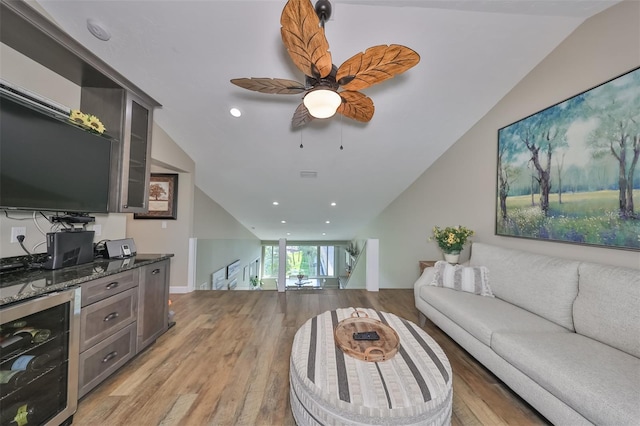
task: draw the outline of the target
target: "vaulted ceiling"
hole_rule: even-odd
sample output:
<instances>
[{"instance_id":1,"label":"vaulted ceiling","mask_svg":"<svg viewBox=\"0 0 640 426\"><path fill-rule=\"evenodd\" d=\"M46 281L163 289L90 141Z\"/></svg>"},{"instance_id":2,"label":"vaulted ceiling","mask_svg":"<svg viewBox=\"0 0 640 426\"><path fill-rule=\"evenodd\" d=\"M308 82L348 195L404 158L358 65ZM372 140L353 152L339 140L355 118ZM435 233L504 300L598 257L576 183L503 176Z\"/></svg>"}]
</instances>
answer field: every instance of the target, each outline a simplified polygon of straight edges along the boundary
<instances>
[{"instance_id":1,"label":"vaulted ceiling","mask_svg":"<svg viewBox=\"0 0 640 426\"><path fill-rule=\"evenodd\" d=\"M402 75L362 91L375 103L375 115L367 125L337 116L294 129L290 121L302 95L269 95L246 91L228 82L239 77L270 77L304 81L304 76L292 63L281 41L279 16L286 1L225 1L215 0L183 1L39 0L40 4L62 28L162 104L154 119L196 162L195 184L261 239L347 240L382 211L585 19L618 2L591 0L397 0L333 0L333 15L326 25L326 35L335 65L373 45L398 43L412 48L422 57L419 64ZM87 32L86 19L95 19L113 35L109 41L100 41ZM233 106L243 113L238 119L229 114ZM301 177L301 172L315 172L317 177Z\"/></svg>"}]
</instances>

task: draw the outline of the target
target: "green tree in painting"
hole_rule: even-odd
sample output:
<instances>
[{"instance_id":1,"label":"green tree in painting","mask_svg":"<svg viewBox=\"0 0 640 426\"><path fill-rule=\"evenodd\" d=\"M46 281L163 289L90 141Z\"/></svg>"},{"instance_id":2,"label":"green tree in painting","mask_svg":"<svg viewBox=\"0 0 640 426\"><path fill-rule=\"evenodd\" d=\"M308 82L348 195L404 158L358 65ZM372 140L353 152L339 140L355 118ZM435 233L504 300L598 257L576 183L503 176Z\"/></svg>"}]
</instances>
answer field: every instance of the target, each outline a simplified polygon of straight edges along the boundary
<instances>
[{"instance_id":1,"label":"green tree in painting","mask_svg":"<svg viewBox=\"0 0 640 426\"><path fill-rule=\"evenodd\" d=\"M518 169L511 164L516 156L520 153L520 148L517 140L512 133L508 133L504 138L499 145L498 158L498 193L500 213L502 220L506 220L508 216L507 213L507 206L506 201L510 191L510 187L513 182L518 179L520 174Z\"/></svg>"},{"instance_id":2,"label":"green tree in painting","mask_svg":"<svg viewBox=\"0 0 640 426\"><path fill-rule=\"evenodd\" d=\"M149 197L152 199L157 200L164 195L167 195L166 191L162 188L162 186L158 184L151 184L150 186L150 190Z\"/></svg>"},{"instance_id":3,"label":"green tree in painting","mask_svg":"<svg viewBox=\"0 0 640 426\"><path fill-rule=\"evenodd\" d=\"M618 86L607 85L600 88L589 101L589 106L599 121L598 126L589 134L587 141L594 159L599 159L609 156L614 158L618 167L619 215L622 219L636 218L633 195L634 181L637 177L636 169L640 153L640 95L638 88L640 84L640 73L630 73Z\"/></svg>"},{"instance_id":4,"label":"green tree in painting","mask_svg":"<svg viewBox=\"0 0 640 426\"><path fill-rule=\"evenodd\" d=\"M551 182L552 160L554 152L560 148L567 147L566 132L575 116L577 107L582 101L582 97L578 96L559 105L545 110L510 126L506 133L506 141L513 137L517 138L522 146L528 150L530 157L530 161L534 168L536 179L540 188L540 208L546 217L549 211L549 195L551 191Z\"/></svg>"}]
</instances>

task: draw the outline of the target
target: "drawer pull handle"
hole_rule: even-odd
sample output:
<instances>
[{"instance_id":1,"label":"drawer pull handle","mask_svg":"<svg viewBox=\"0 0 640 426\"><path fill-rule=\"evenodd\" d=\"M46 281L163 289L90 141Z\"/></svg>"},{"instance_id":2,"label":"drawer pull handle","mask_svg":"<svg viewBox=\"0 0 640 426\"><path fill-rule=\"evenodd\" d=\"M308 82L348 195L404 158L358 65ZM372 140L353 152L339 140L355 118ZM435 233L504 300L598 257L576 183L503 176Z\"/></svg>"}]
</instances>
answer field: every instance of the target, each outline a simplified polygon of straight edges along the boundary
<instances>
[{"instance_id":1,"label":"drawer pull handle","mask_svg":"<svg viewBox=\"0 0 640 426\"><path fill-rule=\"evenodd\" d=\"M103 358L102 363L106 363L119 355L117 351L113 351L108 354Z\"/></svg>"},{"instance_id":2,"label":"drawer pull handle","mask_svg":"<svg viewBox=\"0 0 640 426\"><path fill-rule=\"evenodd\" d=\"M118 312L112 312L104 318L104 322L107 322L114 319L118 318L119 315Z\"/></svg>"},{"instance_id":3,"label":"drawer pull handle","mask_svg":"<svg viewBox=\"0 0 640 426\"><path fill-rule=\"evenodd\" d=\"M160 273L160 269L154 269L151 273L153 274L151 275L155 275L159 273Z\"/></svg>"},{"instance_id":4,"label":"drawer pull handle","mask_svg":"<svg viewBox=\"0 0 640 426\"><path fill-rule=\"evenodd\" d=\"M116 288L119 286L119 282L115 281L117 282L112 282L107 285L106 284L106 289L109 290Z\"/></svg>"}]
</instances>

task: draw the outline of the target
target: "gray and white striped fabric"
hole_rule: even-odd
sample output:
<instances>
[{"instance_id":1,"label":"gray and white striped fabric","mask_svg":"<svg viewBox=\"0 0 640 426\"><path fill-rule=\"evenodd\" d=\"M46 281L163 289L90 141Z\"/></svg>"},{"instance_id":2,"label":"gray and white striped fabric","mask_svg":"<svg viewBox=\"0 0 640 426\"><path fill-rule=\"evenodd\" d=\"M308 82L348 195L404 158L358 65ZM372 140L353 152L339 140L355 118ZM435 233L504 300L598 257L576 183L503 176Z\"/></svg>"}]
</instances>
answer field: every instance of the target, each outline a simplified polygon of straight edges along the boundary
<instances>
[{"instance_id":1,"label":"gray and white striped fabric","mask_svg":"<svg viewBox=\"0 0 640 426\"><path fill-rule=\"evenodd\" d=\"M449 362L441 348L429 335L416 325L395 315L370 309L356 308L394 328L400 338L400 347L397 354L387 361L374 363L358 360L342 352L334 343L334 329L338 322L351 316L354 307L326 312L307 321L297 332L294 338L290 363L291 404L294 417L298 425L441 425L450 424L452 405L452 374Z\"/></svg>"}]
</instances>

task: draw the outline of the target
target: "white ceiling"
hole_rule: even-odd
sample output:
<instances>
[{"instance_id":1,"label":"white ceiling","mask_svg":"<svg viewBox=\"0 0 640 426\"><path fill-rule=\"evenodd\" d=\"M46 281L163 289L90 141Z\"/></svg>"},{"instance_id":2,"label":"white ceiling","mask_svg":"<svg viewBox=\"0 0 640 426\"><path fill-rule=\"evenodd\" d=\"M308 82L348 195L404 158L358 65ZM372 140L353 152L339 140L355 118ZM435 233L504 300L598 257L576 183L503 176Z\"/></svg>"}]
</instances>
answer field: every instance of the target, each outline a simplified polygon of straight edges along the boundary
<instances>
[{"instance_id":1,"label":"white ceiling","mask_svg":"<svg viewBox=\"0 0 640 426\"><path fill-rule=\"evenodd\" d=\"M409 46L420 54L421 62L406 73L362 91L373 99L376 108L373 120L366 125L338 117L316 121L302 129L291 129L290 120L301 99L301 95L269 95L247 91L230 84L229 79L243 77L271 77L304 81L304 76L292 64L280 39L280 15L285 1L225 1L215 0L187 1L39 0L40 4L67 32L164 105L155 113L155 120L196 162L196 185L261 239L326 240L350 240L362 226L372 220L566 37L587 18L618 2L579 0L438 0L377 1L373 0L333 0L333 15L325 29L334 63L338 66L347 59L373 45L394 43ZM91 36L85 26L88 17L99 21L113 36L105 43ZM317 179L300 178L300 171L317 171ZM229 108L237 107L244 113L240 119L230 116Z\"/></svg>"}]
</instances>

